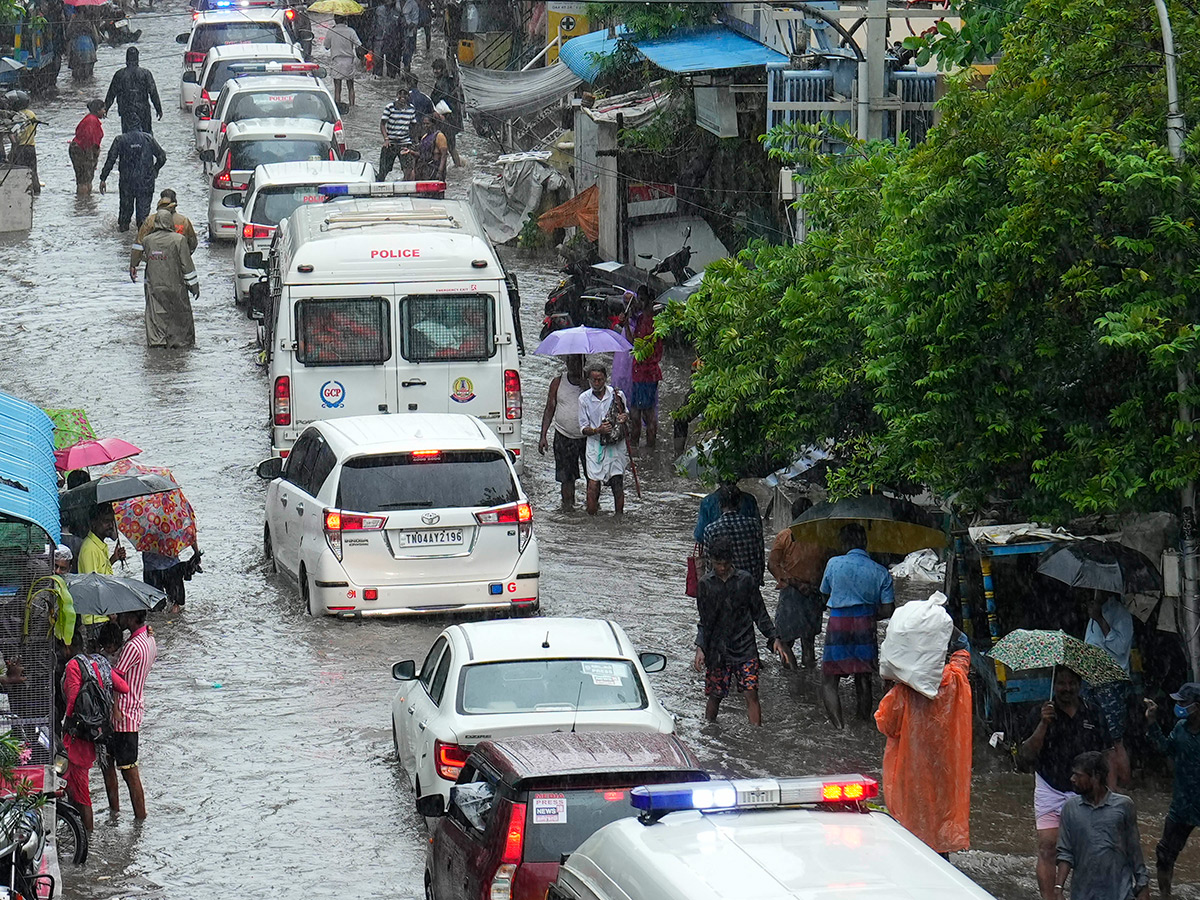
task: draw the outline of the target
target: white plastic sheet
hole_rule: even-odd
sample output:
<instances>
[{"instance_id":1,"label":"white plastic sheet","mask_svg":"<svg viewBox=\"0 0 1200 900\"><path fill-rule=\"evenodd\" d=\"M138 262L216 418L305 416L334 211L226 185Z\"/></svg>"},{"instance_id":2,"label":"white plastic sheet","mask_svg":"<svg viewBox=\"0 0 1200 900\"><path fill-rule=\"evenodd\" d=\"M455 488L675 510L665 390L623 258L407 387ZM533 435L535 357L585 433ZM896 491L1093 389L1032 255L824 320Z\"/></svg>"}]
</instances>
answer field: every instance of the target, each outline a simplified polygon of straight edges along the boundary
<instances>
[{"instance_id":1,"label":"white plastic sheet","mask_svg":"<svg viewBox=\"0 0 1200 900\"><path fill-rule=\"evenodd\" d=\"M893 578L905 578L917 583L936 584L944 583L946 572L946 563L939 560L936 552L930 549L922 549L909 554L900 562L890 568L890 572Z\"/></svg>"}]
</instances>

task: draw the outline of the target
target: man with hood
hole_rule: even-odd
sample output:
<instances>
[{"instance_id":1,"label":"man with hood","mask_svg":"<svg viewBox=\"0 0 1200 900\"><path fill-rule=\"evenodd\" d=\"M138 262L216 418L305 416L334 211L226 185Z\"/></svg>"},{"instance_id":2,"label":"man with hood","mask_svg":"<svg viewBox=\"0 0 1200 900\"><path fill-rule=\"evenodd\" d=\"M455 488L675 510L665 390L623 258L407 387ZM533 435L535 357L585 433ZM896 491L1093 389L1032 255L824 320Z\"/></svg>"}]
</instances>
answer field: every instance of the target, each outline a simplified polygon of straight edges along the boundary
<instances>
[{"instance_id":1,"label":"man with hood","mask_svg":"<svg viewBox=\"0 0 1200 900\"><path fill-rule=\"evenodd\" d=\"M169 208L160 208L155 215L152 229L144 240L142 253L146 261L145 294L145 324L147 345L151 347L187 348L195 345L195 331L191 304L188 294L199 297L199 281L185 237L175 230L174 215ZM136 280L136 269L131 267L131 280Z\"/></svg>"},{"instance_id":2,"label":"man with hood","mask_svg":"<svg viewBox=\"0 0 1200 900\"><path fill-rule=\"evenodd\" d=\"M105 194L107 187L106 181L114 165L118 165L120 203L118 217L118 231L128 231L130 219L136 211L136 223L139 228L148 217L158 171L166 164L166 153L151 134L136 129L119 135L112 143L100 176L100 192Z\"/></svg>"},{"instance_id":3,"label":"man with hood","mask_svg":"<svg viewBox=\"0 0 1200 900\"><path fill-rule=\"evenodd\" d=\"M111 110L116 99L123 131L141 131L152 133L150 107L152 103L158 119L162 118L163 112L154 78L150 72L139 65L139 50L135 47L129 47L126 54L126 66L115 73L111 81L104 105Z\"/></svg>"},{"instance_id":4,"label":"man with hood","mask_svg":"<svg viewBox=\"0 0 1200 900\"><path fill-rule=\"evenodd\" d=\"M198 239L191 220L177 211L177 195L173 189L167 188L161 192L156 211L167 210L172 213L174 230L185 238L189 252L194 253L198 245ZM154 227L156 217L147 217L139 229L137 239L131 248L130 271L131 279L135 278L144 253L144 241Z\"/></svg>"}]
</instances>

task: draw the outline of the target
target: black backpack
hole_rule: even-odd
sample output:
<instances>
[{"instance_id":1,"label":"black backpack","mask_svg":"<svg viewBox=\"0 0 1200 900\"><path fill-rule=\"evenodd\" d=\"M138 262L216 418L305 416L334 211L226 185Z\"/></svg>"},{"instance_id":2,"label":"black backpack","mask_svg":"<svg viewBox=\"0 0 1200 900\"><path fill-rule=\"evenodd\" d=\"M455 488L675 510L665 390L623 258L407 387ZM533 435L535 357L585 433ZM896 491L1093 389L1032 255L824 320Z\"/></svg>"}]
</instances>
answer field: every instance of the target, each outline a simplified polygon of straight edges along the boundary
<instances>
[{"instance_id":1,"label":"black backpack","mask_svg":"<svg viewBox=\"0 0 1200 900\"><path fill-rule=\"evenodd\" d=\"M64 724L66 734L95 743L107 740L112 734L111 716L112 708L112 699L111 692L106 690L97 677L91 660L83 655L75 657L81 671L82 683L74 704L73 712L68 716Z\"/></svg>"}]
</instances>

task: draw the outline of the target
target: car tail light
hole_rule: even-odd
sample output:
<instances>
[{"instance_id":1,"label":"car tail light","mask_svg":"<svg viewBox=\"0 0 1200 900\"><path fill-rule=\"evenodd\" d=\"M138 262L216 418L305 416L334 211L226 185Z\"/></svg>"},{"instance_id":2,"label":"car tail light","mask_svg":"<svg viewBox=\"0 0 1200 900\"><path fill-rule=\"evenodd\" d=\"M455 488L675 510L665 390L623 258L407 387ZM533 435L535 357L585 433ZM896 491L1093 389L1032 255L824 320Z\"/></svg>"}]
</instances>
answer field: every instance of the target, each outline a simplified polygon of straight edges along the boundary
<instances>
[{"instance_id":1,"label":"car tail light","mask_svg":"<svg viewBox=\"0 0 1200 900\"><path fill-rule=\"evenodd\" d=\"M480 525L507 525L516 524L518 528L518 552L523 552L532 536L533 524L532 506L527 502L521 502L475 513L475 518Z\"/></svg>"},{"instance_id":2,"label":"car tail light","mask_svg":"<svg viewBox=\"0 0 1200 900\"><path fill-rule=\"evenodd\" d=\"M275 226L265 226L248 223L243 226L242 233L243 240L248 240L263 239L271 237L275 229Z\"/></svg>"},{"instance_id":3,"label":"car tail light","mask_svg":"<svg viewBox=\"0 0 1200 900\"><path fill-rule=\"evenodd\" d=\"M495 871L490 885L489 900L511 900L513 884L520 864L523 858L523 851L526 823L526 803L513 803L506 832L500 864Z\"/></svg>"},{"instance_id":4,"label":"car tail light","mask_svg":"<svg viewBox=\"0 0 1200 900\"><path fill-rule=\"evenodd\" d=\"M213 187L220 190L235 191L243 191L247 189L248 185L247 183L234 182L230 171L224 170L215 176L212 183Z\"/></svg>"},{"instance_id":5,"label":"car tail light","mask_svg":"<svg viewBox=\"0 0 1200 900\"><path fill-rule=\"evenodd\" d=\"M337 144L340 152L344 153L346 149L343 121L339 118L334 124L333 133L334 140Z\"/></svg>"},{"instance_id":6,"label":"car tail light","mask_svg":"<svg viewBox=\"0 0 1200 900\"><path fill-rule=\"evenodd\" d=\"M505 415L507 419L518 419L522 417L522 399L520 377L519 371L512 369L508 369L504 371Z\"/></svg>"},{"instance_id":7,"label":"car tail light","mask_svg":"<svg viewBox=\"0 0 1200 900\"><path fill-rule=\"evenodd\" d=\"M370 516L354 513L345 513L339 510L331 509L325 509L323 527L327 543L339 562L343 560L343 552L342 533L346 531L379 531L383 529L386 522L386 517Z\"/></svg>"},{"instance_id":8,"label":"car tail light","mask_svg":"<svg viewBox=\"0 0 1200 900\"><path fill-rule=\"evenodd\" d=\"M296 13L294 9L288 8L284 13L285 17L289 20L294 20Z\"/></svg>"},{"instance_id":9,"label":"car tail light","mask_svg":"<svg viewBox=\"0 0 1200 900\"><path fill-rule=\"evenodd\" d=\"M221 126L220 127L220 132L221 134L225 134L227 129L227 123L222 122Z\"/></svg>"},{"instance_id":10,"label":"car tail light","mask_svg":"<svg viewBox=\"0 0 1200 900\"><path fill-rule=\"evenodd\" d=\"M187 66L202 64L205 58L205 53L193 51L189 51L185 53L184 61Z\"/></svg>"},{"instance_id":11,"label":"car tail light","mask_svg":"<svg viewBox=\"0 0 1200 900\"><path fill-rule=\"evenodd\" d=\"M275 381L273 399L273 421L275 426L289 426L291 422L290 395L290 376L278 376Z\"/></svg>"},{"instance_id":12,"label":"car tail light","mask_svg":"<svg viewBox=\"0 0 1200 900\"><path fill-rule=\"evenodd\" d=\"M469 751L455 744L435 740L435 767L439 776L450 781L455 781L466 762L469 755ZM522 833L523 829L523 814L522 816Z\"/></svg>"},{"instance_id":13,"label":"car tail light","mask_svg":"<svg viewBox=\"0 0 1200 900\"><path fill-rule=\"evenodd\" d=\"M211 98L207 89L202 89L200 100L203 102L209 102Z\"/></svg>"}]
</instances>

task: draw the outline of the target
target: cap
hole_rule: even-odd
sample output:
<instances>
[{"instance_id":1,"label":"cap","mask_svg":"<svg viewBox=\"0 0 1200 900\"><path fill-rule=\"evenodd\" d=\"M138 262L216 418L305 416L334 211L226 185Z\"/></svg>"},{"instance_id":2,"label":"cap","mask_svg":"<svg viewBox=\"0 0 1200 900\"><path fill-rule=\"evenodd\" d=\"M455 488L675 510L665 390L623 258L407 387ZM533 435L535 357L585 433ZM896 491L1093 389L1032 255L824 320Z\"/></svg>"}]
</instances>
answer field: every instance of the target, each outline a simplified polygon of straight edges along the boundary
<instances>
[{"instance_id":1,"label":"cap","mask_svg":"<svg viewBox=\"0 0 1200 900\"><path fill-rule=\"evenodd\" d=\"M1179 691L1170 695L1172 699L1182 703L1188 704L1200 701L1200 683L1193 682L1183 684Z\"/></svg>"}]
</instances>

